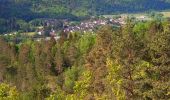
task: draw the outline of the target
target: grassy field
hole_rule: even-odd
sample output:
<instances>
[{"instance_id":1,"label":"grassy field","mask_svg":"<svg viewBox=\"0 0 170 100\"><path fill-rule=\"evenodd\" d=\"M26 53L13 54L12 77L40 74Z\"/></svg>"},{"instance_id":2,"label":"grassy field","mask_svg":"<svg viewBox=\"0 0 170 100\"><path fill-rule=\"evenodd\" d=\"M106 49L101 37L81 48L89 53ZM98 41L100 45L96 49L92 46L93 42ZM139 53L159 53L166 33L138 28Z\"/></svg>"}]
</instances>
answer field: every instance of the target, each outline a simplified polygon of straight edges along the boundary
<instances>
[{"instance_id":1,"label":"grassy field","mask_svg":"<svg viewBox=\"0 0 170 100\"><path fill-rule=\"evenodd\" d=\"M25 32L27 33L22 33L20 34L25 35L31 37L35 35L37 33L35 32Z\"/></svg>"},{"instance_id":2,"label":"grassy field","mask_svg":"<svg viewBox=\"0 0 170 100\"><path fill-rule=\"evenodd\" d=\"M136 17L143 16L143 15L147 16L147 14L145 13L123 13L125 14L112 15L102 15L107 18L112 18L116 16L131 16Z\"/></svg>"},{"instance_id":3,"label":"grassy field","mask_svg":"<svg viewBox=\"0 0 170 100\"><path fill-rule=\"evenodd\" d=\"M161 12L164 16L165 17L170 17L170 11L164 11L166 12Z\"/></svg>"},{"instance_id":4,"label":"grassy field","mask_svg":"<svg viewBox=\"0 0 170 100\"><path fill-rule=\"evenodd\" d=\"M116 16L123 16L121 15L126 16L131 16L135 17L144 16L148 16L148 14L146 13L125 13L125 14L111 15L103 15L103 16L108 18L112 18ZM155 13L160 13L164 15L164 17L167 17L165 18L170 17L170 11L160 11L162 12L157 12Z\"/></svg>"}]
</instances>

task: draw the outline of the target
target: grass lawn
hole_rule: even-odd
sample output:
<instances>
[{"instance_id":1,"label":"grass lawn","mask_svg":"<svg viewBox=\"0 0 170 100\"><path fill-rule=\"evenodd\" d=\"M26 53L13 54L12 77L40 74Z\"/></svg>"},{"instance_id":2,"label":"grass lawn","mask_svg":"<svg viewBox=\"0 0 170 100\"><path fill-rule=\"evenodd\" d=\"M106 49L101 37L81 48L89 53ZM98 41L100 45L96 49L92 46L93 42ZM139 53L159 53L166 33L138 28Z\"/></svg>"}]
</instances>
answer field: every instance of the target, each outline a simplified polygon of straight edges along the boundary
<instances>
[{"instance_id":1,"label":"grass lawn","mask_svg":"<svg viewBox=\"0 0 170 100\"><path fill-rule=\"evenodd\" d=\"M116 16L131 16L136 17L143 16L143 15L147 16L147 14L145 13L126 13L122 14L112 15L102 15L107 18L112 18Z\"/></svg>"},{"instance_id":2,"label":"grass lawn","mask_svg":"<svg viewBox=\"0 0 170 100\"><path fill-rule=\"evenodd\" d=\"M170 17L170 11L164 11L166 12L161 12L164 16L165 17Z\"/></svg>"},{"instance_id":3,"label":"grass lawn","mask_svg":"<svg viewBox=\"0 0 170 100\"><path fill-rule=\"evenodd\" d=\"M20 33L30 37L34 36L36 33L37 32L28 32L24 33Z\"/></svg>"}]
</instances>

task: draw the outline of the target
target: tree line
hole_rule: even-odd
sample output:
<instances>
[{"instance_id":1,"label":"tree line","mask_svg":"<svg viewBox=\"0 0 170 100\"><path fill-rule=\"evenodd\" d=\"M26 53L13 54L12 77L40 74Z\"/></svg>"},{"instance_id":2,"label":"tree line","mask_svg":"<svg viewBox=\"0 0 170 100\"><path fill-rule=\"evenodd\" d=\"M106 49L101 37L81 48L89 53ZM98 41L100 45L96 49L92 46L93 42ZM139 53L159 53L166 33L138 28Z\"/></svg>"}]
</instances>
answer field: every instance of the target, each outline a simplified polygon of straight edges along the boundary
<instances>
[{"instance_id":1,"label":"tree line","mask_svg":"<svg viewBox=\"0 0 170 100\"><path fill-rule=\"evenodd\" d=\"M0 40L0 87L0 99L8 99L12 98L15 100L41 100L45 99L50 100L100 100L138 100L142 99L151 100L168 100L170 97L170 50L170 31L169 22L156 22L158 21L135 23L128 21L126 25L118 29L113 28L110 26L101 27L95 34L88 33L83 35L77 32L68 34L68 35L62 33L60 39L56 42L52 37L50 41L41 40L41 42L29 41L29 40L19 44L9 43L1 37Z\"/></svg>"}]
</instances>

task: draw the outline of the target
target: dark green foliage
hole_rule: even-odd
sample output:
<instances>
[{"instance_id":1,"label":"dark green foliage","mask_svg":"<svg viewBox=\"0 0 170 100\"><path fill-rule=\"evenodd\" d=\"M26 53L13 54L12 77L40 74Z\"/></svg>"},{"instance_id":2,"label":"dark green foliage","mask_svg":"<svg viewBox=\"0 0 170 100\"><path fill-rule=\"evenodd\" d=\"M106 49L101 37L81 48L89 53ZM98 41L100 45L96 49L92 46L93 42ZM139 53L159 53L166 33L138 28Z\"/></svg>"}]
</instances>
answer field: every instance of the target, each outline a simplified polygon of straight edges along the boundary
<instances>
[{"instance_id":1,"label":"dark green foliage","mask_svg":"<svg viewBox=\"0 0 170 100\"><path fill-rule=\"evenodd\" d=\"M68 0L70 1L64 0L40 0L36 1L16 0L5 0L0 1L1 10L0 15L1 18L11 18L15 16L15 17L20 18L27 20L38 18L50 17L54 18L74 18L74 16L85 16L91 14L106 14L116 12L129 12L144 11L152 9L159 10L168 9L169 7L169 2L164 0L139 0L106 0L108 1L102 0L88 0L84 1L76 0Z\"/></svg>"},{"instance_id":2,"label":"dark green foliage","mask_svg":"<svg viewBox=\"0 0 170 100\"><path fill-rule=\"evenodd\" d=\"M43 24L42 18L49 19L61 19L78 20L85 19L89 17L91 15L95 16L96 15L110 14L117 13L125 13L129 12L133 13L138 12L143 12L153 10L165 10L170 8L170 4L169 0L83 0L53 0L37 0L39 1L31 0L30 1L24 0L0 0L0 29L0 33L4 33L16 31L25 32L30 32L35 30L36 26L42 26ZM151 15L154 19L158 20L162 20L162 15L160 14L152 13ZM55 28L60 28L62 27L58 24Z\"/></svg>"}]
</instances>

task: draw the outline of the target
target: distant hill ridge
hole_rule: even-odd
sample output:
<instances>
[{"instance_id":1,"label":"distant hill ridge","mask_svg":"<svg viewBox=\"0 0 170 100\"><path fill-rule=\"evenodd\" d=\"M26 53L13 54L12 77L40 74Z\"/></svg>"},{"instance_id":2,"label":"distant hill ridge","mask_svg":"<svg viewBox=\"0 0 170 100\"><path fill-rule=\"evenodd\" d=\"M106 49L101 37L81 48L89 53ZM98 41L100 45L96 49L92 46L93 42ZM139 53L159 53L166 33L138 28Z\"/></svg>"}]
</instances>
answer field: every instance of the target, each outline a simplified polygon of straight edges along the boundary
<instances>
[{"instance_id":1,"label":"distant hill ridge","mask_svg":"<svg viewBox=\"0 0 170 100\"><path fill-rule=\"evenodd\" d=\"M124 12L140 12L152 10L163 10L170 9L170 0L0 0L0 18L10 18L14 17L21 18L26 20L30 20L36 18L52 17L59 18L72 18L90 15L105 14L110 14Z\"/></svg>"}]
</instances>

